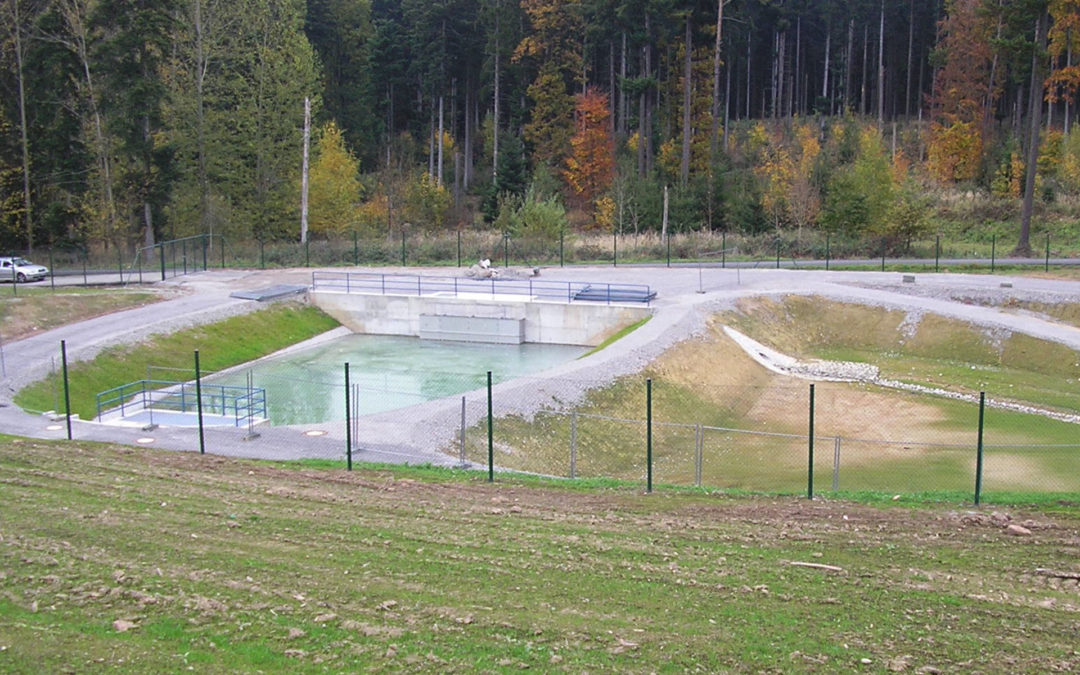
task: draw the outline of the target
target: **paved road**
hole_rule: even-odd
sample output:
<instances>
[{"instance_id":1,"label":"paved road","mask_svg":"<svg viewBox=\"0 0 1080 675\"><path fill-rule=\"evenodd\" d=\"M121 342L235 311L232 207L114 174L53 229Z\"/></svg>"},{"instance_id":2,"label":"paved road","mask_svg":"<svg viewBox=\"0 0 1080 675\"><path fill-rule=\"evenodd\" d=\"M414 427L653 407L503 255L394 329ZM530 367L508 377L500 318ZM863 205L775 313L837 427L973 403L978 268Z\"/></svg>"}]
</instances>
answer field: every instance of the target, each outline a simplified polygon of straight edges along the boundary
<instances>
[{"instance_id":1,"label":"paved road","mask_svg":"<svg viewBox=\"0 0 1080 675\"><path fill-rule=\"evenodd\" d=\"M918 312L931 312L985 326L1025 333L1080 349L1080 330L1072 326L972 303L972 297L1006 295L1047 301L1080 300L1080 283L1014 276L931 274L915 274L911 284L898 272L803 271L706 267L619 266L550 268L542 270L542 279L647 284L658 292L653 321L593 357L562 365L547 374L555 378L607 378L622 372L634 372L665 349L700 328L707 315L746 296L796 294L815 295ZM60 341L66 341L70 361L92 358L102 348L256 309L259 303L228 297L232 291L257 289L276 284L309 284L311 269L264 271L209 271L154 284L177 293L174 299L63 327L3 345L5 376L0 379L0 432L54 440L66 437L66 422L21 411L11 402L16 389L47 374L54 360L59 361ZM238 430L207 430L207 443L213 453L263 458L340 457L344 454L344 429L323 429L323 436L304 436L311 428L262 429L260 438L248 441ZM416 443L396 445L393 438L413 438L423 418L411 415L403 429L401 419L375 419L363 439L386 438L385 444L367 443L357 459L376 461L452 462L448 457L417 449ZM72 428L74 438L135 444L139 438L153 438L153 447L190 451L199 448L197 429L159 428L150 433L137 428L123 428L76 421ZM448 269L392 268L363 270L392 274L421 273L446 276ZM511 398L515 384L505 384L506 396ZM133 372L132 380L144 376ZM534 382L520 387L535 388Z\"/></svg>"}]
</instances>

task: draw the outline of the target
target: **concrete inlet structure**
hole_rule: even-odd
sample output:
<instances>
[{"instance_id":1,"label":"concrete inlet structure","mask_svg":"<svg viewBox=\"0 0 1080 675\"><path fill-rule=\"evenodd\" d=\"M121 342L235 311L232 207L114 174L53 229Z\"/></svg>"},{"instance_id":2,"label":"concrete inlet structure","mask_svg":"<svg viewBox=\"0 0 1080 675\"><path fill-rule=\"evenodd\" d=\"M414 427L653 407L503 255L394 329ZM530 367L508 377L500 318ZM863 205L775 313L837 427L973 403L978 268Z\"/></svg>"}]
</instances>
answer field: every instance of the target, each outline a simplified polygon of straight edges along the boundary
<instances>
[{"instance_id":1,"label":"concrete inlet structure","mask_svg":"<svg viewBox=\"0 0 1080 675\"><path fill-rule=\"evenodd\" d=\"M652 315L653 309L648 303L652 293L645 294L640 301L610 301L574 300L575 290L563 294L566 298L542 292L498 292L496 284L491 293L459 288L424 292L423 280L436 278L414 277L405 288L384 290L355 282L344 284L315 281L310 292L311 302L355 333L408 336L436 339L509 344L532 343L595 346L622 329ZM617 293L609 293L609 299L626 297Z\"/></svg>"}]
</instances>

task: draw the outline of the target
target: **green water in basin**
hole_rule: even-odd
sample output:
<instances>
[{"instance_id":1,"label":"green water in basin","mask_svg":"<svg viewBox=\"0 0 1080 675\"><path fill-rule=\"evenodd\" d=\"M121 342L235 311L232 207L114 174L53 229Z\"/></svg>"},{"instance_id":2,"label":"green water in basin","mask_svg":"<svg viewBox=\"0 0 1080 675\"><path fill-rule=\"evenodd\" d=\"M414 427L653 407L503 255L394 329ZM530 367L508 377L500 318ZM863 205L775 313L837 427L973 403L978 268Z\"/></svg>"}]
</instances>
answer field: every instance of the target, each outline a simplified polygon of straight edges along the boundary
<instances>
[{"instance_id":1,"label":"green water in basin","mask_svg":"<svg viewBox=\"0 0 1080 675\"><path fill-rule=\"evenodd\" d=\"M397 409L485 387L489 369L494 384L538 372L574 359L588 351L585 347L541 344L503 345L423 340L417 338L390 336L349 335L317 346L254 363L250 367L225 375L205 378L208 383L246 386L250 372L253 386L266 389L268 417L273 425L311 424L345 419L344 363L349 362L350 382L358 394L360 415Z\"/></svg>"}]
</instances>

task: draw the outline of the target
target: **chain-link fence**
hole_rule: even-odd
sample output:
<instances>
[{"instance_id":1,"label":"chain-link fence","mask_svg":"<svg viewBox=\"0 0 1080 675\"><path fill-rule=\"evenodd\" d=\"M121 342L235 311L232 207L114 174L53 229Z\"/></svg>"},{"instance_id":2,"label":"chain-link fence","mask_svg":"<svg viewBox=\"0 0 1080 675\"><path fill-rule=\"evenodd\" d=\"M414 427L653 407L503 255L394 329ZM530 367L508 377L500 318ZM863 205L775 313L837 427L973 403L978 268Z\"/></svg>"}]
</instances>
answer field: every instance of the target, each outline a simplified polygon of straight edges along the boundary
<instances>
[{"instance_id":1,"label":"chain-link fence","mask_svg":"<svg viewBox=\"0 0 1080 675\"><path fill-rule=\"evenodd\" d=\"M937 236L920 240L897 240L875 236L845 237L809 230L795 234L742 234L718 232L677 232L663 238L655 232L590 234L565 233L547 237L519 237L495 231L467 230L435 233L394 230L378 236L361 236L358 232L343 237L290 241L231 240L221 235L195 235L144 246L85 247L75 244L36 249L22 255L51 270L47 278L34 283L39 286L150 283L210 269L357 266L469 266L487 258L495 266L546 266L582 264L614 265L636 263L677 265L698 263L740 267L827 269L846 267L938 271L958 267L994 270L1001 265L1054 266L1075 264L1080 253L1080 243L1044 234L1033 236L1036 258L1002 258L996 237L977 242L952 242Z\"/></svg>"},{"instance_id":2,"label":"chain-link fence","mask_svg":"<svg viewBox=\"0 0 1080 675\"><path fill-rule=\"evenodd\" d=\"M874 492L900 494L991 495L1080 492L1080 415L968 394L941 397L875 385L834 382L805 383L773 377L759 386L719 386L689 371L601 379L518 377L502 382L498 373L377 368L354 371L345 363L331 367L300 361L291 371L260 375L246 369L187 377L160 369L148 370L148 380L168 374L191 396L191 379L202 385L202 434L185 449L269 459L428 463L488 470L493 477L506 470L569 479L612 479L658 489L674 486L806 494ZM251 401L245 392L264 391L265 406L255 413L237 403L221 404L213 388L241 392L233 398ZM157 412L161 425L196 426L191 408L185 421Z\"/></svg>"}]
</instances>

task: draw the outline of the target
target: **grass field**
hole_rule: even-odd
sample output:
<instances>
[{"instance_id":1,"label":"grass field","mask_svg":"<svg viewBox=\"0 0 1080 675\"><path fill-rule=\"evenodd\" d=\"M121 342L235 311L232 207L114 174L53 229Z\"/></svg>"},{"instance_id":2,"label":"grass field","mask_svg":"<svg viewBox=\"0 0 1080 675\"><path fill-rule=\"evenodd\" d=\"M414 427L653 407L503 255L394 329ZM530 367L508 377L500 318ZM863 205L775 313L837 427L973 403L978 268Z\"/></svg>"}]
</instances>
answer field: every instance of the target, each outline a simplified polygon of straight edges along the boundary
<instances>
[{"instance_id":1,"label":"grass field","mask_svg":"<svg viewBox=\"0 0 1080 675\"><path fill-rule=\"evenodd\" d=\"M628 488L583 488L505 476L490 485L475 474L429 469L367 469L351 472L85 444L49 443L0 437L0 670L16 673L122 670L126 672L314 672L397 671L718 672L1048 672L1080 669L1077 642L1080 509L1075 502L988 511L903 502L880 504L681 492L645 495ZM1009 536L1007 524L1023 524L1030 536Z\"/></svg>"},{"instance_id":2,"label":"grass field","mask_svg":"<svg viewBox=\"0 0 1080 675\"><path fill-rule=\"evenodd\" d=\"M44 287L25 287L20 285L16 294L0 289L0 323L4 340L13 341L40 332L79 321L159 301L168 297L158 292L112 288L104 289L88 289L66 288L54 290Z\"/></svg>"}]
</instances>

